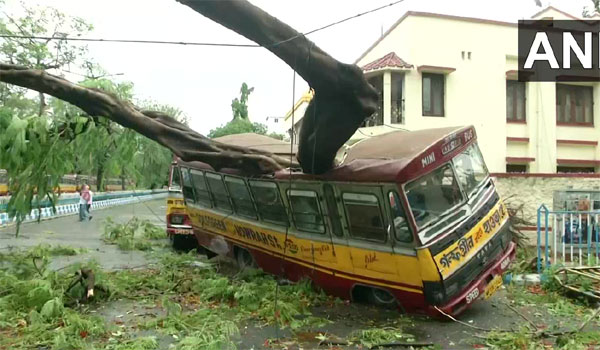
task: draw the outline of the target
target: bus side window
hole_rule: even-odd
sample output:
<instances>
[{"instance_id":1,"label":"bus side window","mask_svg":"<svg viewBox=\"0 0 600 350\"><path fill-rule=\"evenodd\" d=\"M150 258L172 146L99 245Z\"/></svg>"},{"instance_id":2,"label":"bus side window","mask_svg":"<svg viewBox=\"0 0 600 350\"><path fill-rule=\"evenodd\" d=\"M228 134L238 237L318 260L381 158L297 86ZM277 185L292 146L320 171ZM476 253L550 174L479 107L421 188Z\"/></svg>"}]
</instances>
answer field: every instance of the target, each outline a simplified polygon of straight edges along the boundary
<instances>
[{"instance_id":1,"label":"bus side window","mask_svg":"<svg viewBox=\"0 0 600 350\"><path fill-rule=\"evenodd\" d=\"M207 187L204 175L201 171L191 170L191 175L194 189L196 197L196 202L210 208L211 206L210 194Z\"/></svg>"},{"instance_id":2,"label":"bus side window","mask_svg":"<svg viewBox=\"0 0 600 350\"><path fill-rule=\"evenodd\" d=\"M255 219L257 218L255 209L253 203L252 198L246 185L243 179L226 176L225 178L225 182L230 194L231 194L232 202L236 212L240 215Z\"/></svg>"},{"instance_id":3,"label":"bus side window","mask_svg":"<svg viewBox=\"0 0 600 350\"><path fill-rule=\"evenodd\" d=\"M191 179L188 168L180 168L181 173L183 182L183 187L182 191L185 199L191 201L191 202L195 202L194 194L192 186Z\"/></svg>"},{"instance_id":4,"label":"bus side window","mask_svg":"<svg viewBox=\"0 0 600 350\"><path fill-rule=\"evenodd\" d=\"M319 205L318 196L316 192L308 190L288 190L287 194L291 208L292 215L295 225L298 230L319 233L325 233L325 229Z\"/></svg>"},{"instance_id":5,"label":"bus side window","mask_svg":"<svg viewBox=\"0 0 600 350\"><path fill-rule=\"evenodd\" d=\"M233 212L232 208L229 195L222 179L221 175L212 173L206 173L206 177L212 196L213 202L216 208L229 212Z\"/></svg>"},{"instance_id":6,"label":"bus side window","mask_svg":"<svg viewBox=\"0 0 600 350\"><path fill-rule=\"evenodd\" d=\"M346 192L342 196L348 219L351 237L356 239L381 242L385 242L387 234L385 230L378 199L375 195L371 194L350 193Z\"/></svg>"},{"instance_id":7,"label":"bus side window","mask_svg":"<svg viewBox=\"0 0 600 350\"><path fill-rule=\"evenodd\" d=\"M277 183L266 181L249 181L250 188L254 197L258 212L262 221L283 225L287 227L289 224L287 215L281 199L280 193L276 184Z\"/></svg>"},{"instance_id":8,"label":"bus side window","mask_svg":"<svg viewBox=\"0 0 600 350\"><path fill-rule=\"evenodd\" d=\"M333 188L331 184L325 184L323 189L326 202L327 206L327 211L331 225L331 229L334 234L339 237L343 237L344 233L342 229L341 220L338 210L337 202L335 196Z\"/></svg>"},{"instance_id":9,"label":"bus side window","mask_svg":"<svg viewBox=\"0 0 600 350\"><path fill-rule=\"evenodd\" d=\"M413 236L407 222L406 217L399 198L397 192L389 192L388 194L390 207L394 225L395 235L396 239L401 242L407 243L411 243L413 240Z\"/></svg>"}]
</instances>

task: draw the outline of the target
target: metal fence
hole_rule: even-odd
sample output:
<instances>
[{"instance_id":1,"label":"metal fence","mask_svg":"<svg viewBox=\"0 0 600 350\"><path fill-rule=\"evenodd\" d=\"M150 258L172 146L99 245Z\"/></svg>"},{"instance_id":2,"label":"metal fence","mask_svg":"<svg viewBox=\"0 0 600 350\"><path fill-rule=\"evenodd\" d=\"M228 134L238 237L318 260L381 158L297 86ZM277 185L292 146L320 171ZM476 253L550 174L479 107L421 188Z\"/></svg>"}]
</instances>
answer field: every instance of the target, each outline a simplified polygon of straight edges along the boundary
<instances>
[{"instance_id":1,"label":"metal fence","mask_svg":"<svg viewBox=\"0 0 600 350\"><path fill-rule=\"evenodd\" d=\"M600 211L553 211L543 205L538 208L537 215L537 267L539 274L544 269L552 265L571 266L594 266L598 265L600 253Z\"/></svg>"}]
</instances>

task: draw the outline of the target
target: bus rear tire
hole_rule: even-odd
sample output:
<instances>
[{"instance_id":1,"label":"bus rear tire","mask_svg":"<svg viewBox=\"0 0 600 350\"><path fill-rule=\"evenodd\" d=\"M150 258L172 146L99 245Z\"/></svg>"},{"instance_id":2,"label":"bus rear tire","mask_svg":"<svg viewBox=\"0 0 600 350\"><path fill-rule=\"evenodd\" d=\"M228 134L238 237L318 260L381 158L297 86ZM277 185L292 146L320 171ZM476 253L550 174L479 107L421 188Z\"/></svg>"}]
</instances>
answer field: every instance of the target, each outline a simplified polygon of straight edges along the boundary
<instances>
[{"instance_id":1,"label":"bus rear tire","mask_svg":"<svg viewBox=\"0 0 600 350\"><path fill-rule=\"evenodd\" d=\"M249 251L243 248L237 247L235 247L235 252L236 260L239 270L243 270L247 268L256 268L256 263L253 257Z\"/></svg>"}]
</instances>

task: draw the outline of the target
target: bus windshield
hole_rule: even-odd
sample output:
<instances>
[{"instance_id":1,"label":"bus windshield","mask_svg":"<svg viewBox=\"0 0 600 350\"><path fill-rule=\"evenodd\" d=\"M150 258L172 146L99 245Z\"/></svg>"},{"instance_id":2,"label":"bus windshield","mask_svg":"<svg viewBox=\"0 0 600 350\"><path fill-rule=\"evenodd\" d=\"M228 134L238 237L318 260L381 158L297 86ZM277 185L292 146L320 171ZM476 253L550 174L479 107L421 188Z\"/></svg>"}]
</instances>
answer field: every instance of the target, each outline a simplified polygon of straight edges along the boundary
<instances>
[{"instance_id":1,"label":"bus windshield","mask_svg":"<svg viewBox=\"0 0 600 350\"><path fill-rule=\"evenodd\" d=\"M481 154L477 145L473 144L447 164L405 185L405 192L419 232L421 243L425 244L442 232L440 227L431 227L425 230L425 228L449 218L447 214L452 213L452 209L466 203L467 199L472 198L488 177L488 172ZM466 211L455 210L454 213L460 216L465 215Z\"/></svg>"},{"instance_id":2,"label":"bus windshield","mask_svg":"<svg viewBox=\"0 0 600 350\"><path fill-rule=\"evenodd\" d=\"M445 164L445 165L422 177L407 184L405 190L410 206L418 228L422 228L433 222L442 216L448 211L464 201L464 197L459 186L453 170L451 164Z\"/></svg>"},{"instance_id":3,"label":"bus windshield","mask_svg":"<svg viewBox=\"0 0 600 350\"><path fill-rule=\"evenodd\" d=\"M488 176L488 173L482 156L479 149L476 144L472 144L462 153L455 157L453 161L456 174L461 185L466 194L470 197L472 196Z\"/></svg>"}]
</instances>

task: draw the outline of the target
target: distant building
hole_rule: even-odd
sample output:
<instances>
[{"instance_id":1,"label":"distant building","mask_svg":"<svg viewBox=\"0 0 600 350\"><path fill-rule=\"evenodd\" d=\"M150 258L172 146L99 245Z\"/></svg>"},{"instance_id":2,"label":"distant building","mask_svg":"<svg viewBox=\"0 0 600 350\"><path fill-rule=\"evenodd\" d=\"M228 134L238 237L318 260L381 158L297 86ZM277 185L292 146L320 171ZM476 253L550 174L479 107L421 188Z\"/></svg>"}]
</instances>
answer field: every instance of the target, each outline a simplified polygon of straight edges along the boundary
<instances>
[{"instance_id":1,"label":"distant building","mask_svg":"<svg viewBox=\"0 0 600 350\"><path fill-rule=\"evenodd\" d=\"M400 129L414 130L450 126L475 125L479 143L491 173L597 173L600 166L600 83L517 82L517 23L421 12L407 12L355 62L364 72L368 80L379 92L379 108L350 139L350 144L367 137ZM533 15L532 19L580 19L553 7L549 7ZM304 112L313 94L305 94L294 107L295 132L299 132ZM291 128L291 110L285 118L287 130Z\"/></svg>"},{"instance_id":2,"label":"distant building","mask_svg":"<svg viewBox=\"0 0 600 350\"><path fill-rule=\"evenodd\" d=\"M272 138L268 136L251 133L244 133L240 134L235 134L214 138L213 140L220 142L243 147L251 148L272 153L280 156L289 157L291 151L294 161L297 150L297 145L291 146L289 142L284 141Z\"/></svg>"}]
</instances>

